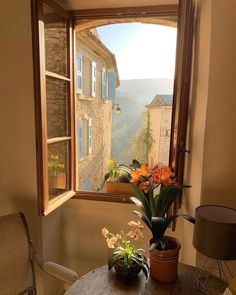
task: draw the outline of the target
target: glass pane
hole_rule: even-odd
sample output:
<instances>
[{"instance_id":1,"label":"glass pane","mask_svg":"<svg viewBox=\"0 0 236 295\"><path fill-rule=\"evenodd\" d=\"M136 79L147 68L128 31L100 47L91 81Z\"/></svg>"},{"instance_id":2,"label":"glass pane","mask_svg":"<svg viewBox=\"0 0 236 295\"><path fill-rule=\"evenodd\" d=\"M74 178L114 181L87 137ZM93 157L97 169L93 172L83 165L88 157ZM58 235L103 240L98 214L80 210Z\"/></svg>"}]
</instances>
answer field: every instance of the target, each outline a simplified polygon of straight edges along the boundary
<instances>
[{"instance_id":1,"label":"glass pane","mask_svg":"<svg viewBox=\"0 0 236 295\"><path fill-rule=\"evenodd\" d=\"M132 160L136 159L141 163L147 163L150 168L158 164L169 165L169 157L172 111L175 58L176 28L144 24L119 24L116 31L114 26L100 27L90 31L94 34L76 33L76 53L83 55L83 89L84 99L76 99L76 110L75 114L76 130L76 188L80 191L85 191L132 194L132 187L129 182L130 176L125 172L113 165L120 165L131 166ZM100 51L92 53L88 44L94 39L93 35L98 37L96 42L100 44ZM126 35L120 49L116 49L114 35L119 31L120 38ZM112 61L108 64L104 55L105 51L110 57ZM135 43L131 51L127 44L126 39L130 41L129 45ZM110 83L109 77L116 77L115 83ZM93 63L96 64L96 83L95 78ZM104 38L109 30L110 40ZM96 98L91 96L96 87ZM78 75L75 82L80 85ZM109 54L105 46L109 49ZM115 53L116 63L114 59Z\"/></svg>"},{"instance_id":2,"label":"glass pane","mask_svg":"<svg viewBox=\"0 0 236 295\"><path fill-rule=\"evenodd\" d=\"M57 143L48 145L48 172L49 178L48 182L49 186L49 199L51 199L69 190L69 143L67 142L59 142L61 143Z\"/></svg>"},{"instance_id":3,"label":"glass pane","mask_svg":"<svg viewBox=\"0 0 236 295\"><path fill-rule=\"evenodd\" d=\"M69 85L68 82L51 78L46 78L46 87L47 109L47 126L48 138L60 137L68 135L68 89Z\"/></svg>"},{"instance_id":4,"label":"glass pane","mask_svg":"<svg viewBox=\"0 0 236 295\"><path fill-rule=\"evenodd\" d=\"M56 13L53 9L48 6L44 4L43 7L43 14L45 41L45 64L46 70L56 73L63 76L68 76L67 61L67 53L68 55L67 48L67 23L65 19Z\"/></svg>"}]
</instances>

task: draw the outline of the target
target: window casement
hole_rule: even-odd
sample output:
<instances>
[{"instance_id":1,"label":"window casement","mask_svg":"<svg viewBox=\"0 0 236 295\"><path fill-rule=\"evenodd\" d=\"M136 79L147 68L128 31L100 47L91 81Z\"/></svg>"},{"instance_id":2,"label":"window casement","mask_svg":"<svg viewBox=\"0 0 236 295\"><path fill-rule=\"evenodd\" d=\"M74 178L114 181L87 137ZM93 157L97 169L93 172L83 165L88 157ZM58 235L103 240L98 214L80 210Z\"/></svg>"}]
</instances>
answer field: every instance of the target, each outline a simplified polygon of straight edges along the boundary
<instances>
[{"instance_id":1,"label":"window casement","mask_svg":"<svg viewBox=\"0 0 236 295\"><path fill-rule=\"evenodd\" d=\"M106 69L103 67L102 66L101 73L101 95L102 99L106 99L107 97L107 80Z\"/></svg>"},{"instance_id":2,"label":"window casement","mask_svg":"<svg viewBox=\"0 0 236 295\"><path fill-rule=\"evenodd\" d=\"M162 5L127 8L99 9L66 11L54 0L31 0L32 12L32 26L33 46L36 131L37 165L39 212L44 215L48 214L72 197L81 199L123 202L130 203L130 195L88 192L91 184L89 175L85 175L82 184L85 191L77 192L75 179L76 171L76 154L81 152L82 158L86 153L91 154L96 145L92 146L95 139L91 136L96 123L88 116L86 125L83 118L75 119L75 93L83 90L83 82L82 59L75 53L73 37L74 33L72 24L78 22L88 28L93 27L93 20L106 23L111 22L115 23L120 18L123 22L147 18L166 18L168 23L168 17L178 17L176 63L173 100L173 104L170 151L170 164L181 182L183 178L184 159L186 154L186 140L188 112L188 103L190 87L191 65L192 34L193 14L192 0L179 0L179 5ZM107 72L102 79L104 87L102 98L110 97L112 99L114 95L115 76ZM91 66L91 87L91 95L96 97L96 63L92 61ZM56 176L63 173L64 180L59 184L50 176ZM79 135L77 141L75 141L76 135ZM174 211L180 205L176 204ZM77 80L77 85L73 83Z\"/></svg>"},{"instance_id":3,"label":"window casement","mask_svg":"<svg viewBox=\"0 0 236 295\"><path fill-rule=\"evenodd\" d=\"M82 70L83 66L83 61L82 56L78 51L76 54L76 82L77 80L76 87L76 92L82 94L83 90L82 92L83 83L82 76L83 68Z\"/></svg>"},{"instance_id":4,"label":"window casement","mask_svg":"<svg viewBox=\"0 0 236 295\"><path fill-rule=\"evenodd\" d=\"M96 95L96 63L93 61L92 60L91 67L91 82L92 80L91 87L91 93L92 97L95 97Z\"/></svg>"}]
</instances>

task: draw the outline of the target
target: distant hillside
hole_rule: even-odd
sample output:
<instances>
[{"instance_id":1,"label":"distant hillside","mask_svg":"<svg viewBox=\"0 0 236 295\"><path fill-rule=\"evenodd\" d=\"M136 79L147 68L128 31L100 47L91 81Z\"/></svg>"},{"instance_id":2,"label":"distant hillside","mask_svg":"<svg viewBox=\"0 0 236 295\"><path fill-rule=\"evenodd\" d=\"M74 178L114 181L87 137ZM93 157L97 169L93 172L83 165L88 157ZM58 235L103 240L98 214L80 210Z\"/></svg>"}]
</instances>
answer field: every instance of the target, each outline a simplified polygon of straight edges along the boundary
<instances>
[{"instance_id":1,"label":"distant hillside","mask_svg":"<svg viewBox=\"0 0 236 295\"><path fill-rule=\"evenodd\" d=\"M117 88L117 94L124 93L128 94L133 97L146 103L150 101L156 94L172 94L173 90L173 79L136 79L132 80L121 80L120 83L121 84L119 88Z\"/></svg>"},{"instance_id":2,"label":"distant hillside","mask_svg":"<svg viewBox=\"0 0 236 295\"><path fill-rule=\"evenodd\" d=\"M120 80L121 84L116 93L116 98L115 103L119 103L120 109L121 107L121 112L119 116L113 114L112 121L112 158L117 160L120 163L128 163L132 161L132 155L129 155L129 149L131 144L132 138L137 132L141 128L142 124L141 113L146 110L145 105L149 104L152 100L156 94L173 94L173 80L169 79L136 79L134 80Z\"/></svg>"}]
</instances>

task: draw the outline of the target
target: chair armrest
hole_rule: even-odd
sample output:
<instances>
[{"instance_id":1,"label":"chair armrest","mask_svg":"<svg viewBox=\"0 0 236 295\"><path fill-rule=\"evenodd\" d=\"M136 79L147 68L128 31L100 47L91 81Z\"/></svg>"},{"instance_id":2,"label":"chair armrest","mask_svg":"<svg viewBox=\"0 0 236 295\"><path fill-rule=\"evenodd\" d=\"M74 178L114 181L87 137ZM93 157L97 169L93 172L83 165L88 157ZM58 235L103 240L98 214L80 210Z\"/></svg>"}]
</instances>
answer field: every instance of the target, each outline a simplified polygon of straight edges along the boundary
<instances>
[{"instance_id":1,"label":"chair armrest","mask_svg":"<svg viewBox=\"0 0 236 295\"><path fill-rule=\"evenodd\" d=\"M42 269L47 273L60 280L70 285L72 285L77 279L78 281L78 274L75 272L71 270L56 263L52 262L46 262L41 265Z\"/></svg>"},{"instance_id":2,"label":"chair armrest","mask_svg":"<svg viewBox=\"0 0 236 295\"><path fill-rule=\"evenodd\" d=\"M40 256L37 253L31 243L30 247L31 255L32 262L33 261L44 271L54 277L70 285L71 285L79 278L77 273L69 269L58 264L53 262L44 262Z\"/></svg>"}]
</instances>

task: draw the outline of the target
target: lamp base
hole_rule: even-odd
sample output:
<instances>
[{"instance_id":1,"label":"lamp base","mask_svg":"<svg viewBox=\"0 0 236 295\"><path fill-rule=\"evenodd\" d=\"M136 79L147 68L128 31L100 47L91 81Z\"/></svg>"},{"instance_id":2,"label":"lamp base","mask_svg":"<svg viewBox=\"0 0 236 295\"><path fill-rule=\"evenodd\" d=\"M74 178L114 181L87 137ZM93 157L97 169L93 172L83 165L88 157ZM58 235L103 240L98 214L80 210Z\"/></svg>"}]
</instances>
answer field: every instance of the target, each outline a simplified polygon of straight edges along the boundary
<instances>
[{"instance_id":1,"label":"lamp base","mask_svg":"<svg viewBox=\"0 0 236 295\"><path fill-rule=\"evenodd\" d=\"M212 291L215 287L212 285L212 281L211 278L217 276L225 283L225 287L227 287L228 283L233 277L233 275L225 261L212 259L210 258L206 258L202 264L198 268L195 275L196 283L199 290L206 294L213 294ZM212 273L208 270L207 265L209 264L210 260L214 261L217 265L216 269L217 271L217 275Z\"/></svg>"}]
</instances>

